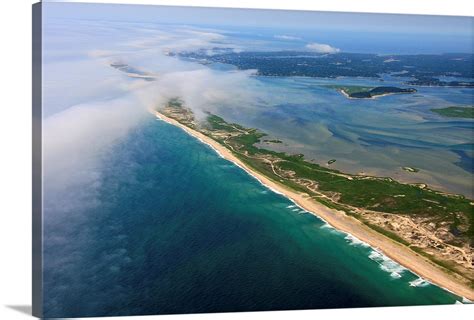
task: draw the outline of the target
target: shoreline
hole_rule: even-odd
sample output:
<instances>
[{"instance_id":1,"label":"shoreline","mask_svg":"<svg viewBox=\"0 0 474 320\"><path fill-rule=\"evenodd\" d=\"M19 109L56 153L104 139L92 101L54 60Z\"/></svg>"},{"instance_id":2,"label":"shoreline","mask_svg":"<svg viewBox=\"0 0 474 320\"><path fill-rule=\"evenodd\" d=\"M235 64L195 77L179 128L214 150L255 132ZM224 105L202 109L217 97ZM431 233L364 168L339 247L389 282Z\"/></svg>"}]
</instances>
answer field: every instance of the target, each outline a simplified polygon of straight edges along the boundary
<instances>
[{"instance_id":1,"label":"shoreline","mask_svg":"<svg viewBox=\"0 0 474 320\"><path fill-rule=\"evenodd\" d=\"M256 74L251 76L274 78L294 78L313 79L326 80L343 79L347 79L352 78L365 80L384 81L382 78L378 77L354 76L340 76L330 77L304 76L300 75L296 76L288 75L287 76L283 75L270 75ZM439 85L413 84L409 83L410 80L403 81L402 79L392 80L392 81L401 83L408 86L427 88L434 88L432 87L441 88L474 88L468 85L461 86ZM249 70L250 69L237 69L241 71ZM387 76L391 74L382 73L382 75L386 74Z\"/></svg>"},{"instance_id":2,"label":"shoreline","mask_svg":"<svg viewBox=\"0 0 474 320\"><path fill-rule=\"evenodd\" d=\"M201 133L186 126L173 119L166 116L157 111L153 111L156 117L170 124L180 128L190 135L212 148L221 157L233 163L245 171L266 187L275 192L284 196L297 205L325 222L336 229L354 237L361 241L366 243L375 250L379 250L383 254L423 279L463 298L474 300L474 290L454 277L448 274L438 266L431 261L417 253L387 237L371 229L360 221L353 217L346 215L345 212L329 208L279 183L274 181L249 167L238 158L228 149L217 142Z\"/></svg>"}]
</instances>

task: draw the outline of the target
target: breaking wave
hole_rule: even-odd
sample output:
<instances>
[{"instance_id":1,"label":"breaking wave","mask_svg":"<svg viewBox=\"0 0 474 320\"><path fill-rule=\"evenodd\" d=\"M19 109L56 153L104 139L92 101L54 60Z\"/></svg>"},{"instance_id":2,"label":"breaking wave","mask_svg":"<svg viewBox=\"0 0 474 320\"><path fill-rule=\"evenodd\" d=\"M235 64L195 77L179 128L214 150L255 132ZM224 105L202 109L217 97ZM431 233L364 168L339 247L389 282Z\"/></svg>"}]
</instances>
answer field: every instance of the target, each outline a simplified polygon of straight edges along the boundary
<instances>
[{"instance_id":1,"label":"breaking wave","mask_svg":"<svg viewBox=\"0 0 474 320\"><path fill-rule=\"evenodd\" d=\"M397 279L401 278L403 273L406 269L388 257L376 250L372 250L369 256L370 259L378 263L380 268L384 271L388 272L392 278Z\"/></svg>"},{"instance_id":2,"label":"breaking wave","mask_svg":"<svg viewBox=\"0 0 474 320\"><path fill-rule=\"evenodd\" d=\"M371 247L367 243L350 234L347 234L344 239L347 240L350 245L354 246Z\"/></svg>"},{"instance_id":3,"label":"breaking wave","mask_svg":"<svg viewBox=\"0 0 474 320\"><path fill-rule=\"evenodd\" d=\"M430 283L424 279L420 277L414 280L409 282L409 285L413 287L424 287L429 285Z\"/></svg>"}]
</instances>

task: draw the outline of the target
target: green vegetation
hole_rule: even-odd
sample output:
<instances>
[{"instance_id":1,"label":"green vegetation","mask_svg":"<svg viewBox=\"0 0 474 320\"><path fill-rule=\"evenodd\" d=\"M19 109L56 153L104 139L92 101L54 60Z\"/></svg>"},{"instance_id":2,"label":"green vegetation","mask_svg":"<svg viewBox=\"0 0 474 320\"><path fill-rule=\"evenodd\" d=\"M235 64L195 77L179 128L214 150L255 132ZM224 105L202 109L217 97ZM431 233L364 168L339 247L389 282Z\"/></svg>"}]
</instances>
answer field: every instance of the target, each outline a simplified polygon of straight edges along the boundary
<instances>
[{"instance_id":1,"label":"green vegetation","mask_svg":"<svg viewBox=\"0 0 474 320\"><path fill-rule=\"evenodd\" d=\"M272 143L282 143L282 141L277 139L272 139L268 140L264 139L263 142Z\"/></svg>"},{"instance_id":2,"label":"green vegetation","mask_svg":"<svg viewBox=\"0 0 474 320\"><path fill-rule=\"evenodd\" d=\"M457 228L459 221L457 215L463 215L469 223L468 231L460 232L460 236L474 237L474 208L468 199L460 195L450 195L416 185L400 183L390 178L350 175L306 161L302 154L292 155L281 152L275 152L254 146L265 134L255 129L248 129L236 124L230 124L218 116L210 115L208 121L211 130L221 130L231 133L235 133L240 130L246 133L215 140L228 147L246 163L262 173L296 190L305 192L313 196L319 194L295 182L296 177L316 182L318 186L318 191L324 195L339 194L338 205L360 208L386 213L394 213L414 215L432 216L445 221L449 221L452 226ZM279 172L278 176L269 164L270 160ZM292 178L286 173L294 172Z\"/></svg>"},{"instance_id":3,"label":"green vegetation","mask_svg":"<svg viewBox=\"0 0 474 320\"><path fill-rule=\"evenodd\" d=\"M183 101L181 99L177 98L173 98L169 100L168 103L169 106L175 108L181 108L183 103Z\"/></svg>"},{"instance_id":4,"label":"green vegetation","mask_svg":"<svg viewBox=\"0 0 474 320\"><path fill-rule=\"evenodd\" d=\"M331 85L325 85L325 87L332 89L343 91L345 93L350 96L355 93L365 92L369 92L371 90L375 88L375 87L354 86L349 86Z\"/></svg>"},{"instance_id":5,"label":"green vegetation","mask_svg":"<svg viewBox=\"0 0 474 320\"><path fill-rule=\"evenodd\" d=\"M235 52L229 48L210 56L205 49L170 54L193 59L198 61L215 62L233 65L242 70L258 70L258 75L265 76L273 76L290 77L299 76L324 78L351 77L362 77L381 78L381 74L391 74L396 77L408 77L414 79L408 82L412 85L431 86L474 87L473 76L473 66L474 54L470 53L395 55L387 55L352 53L343 52L327 55L315 52L293 50L275 51L251 51ZM442 81L439 77L455 75L466 80Z\"/></svg>"},{"instance_id":6,"label":"green vegetation","mask_svg":"<svg viewBox=\"0 0 474 320\"><path fill-rule=\"evenodd\" d=\"M295 191L303 193L330 208L341 210L358 219L374 230L402 244L412 247L410 241L396 232L370 220L364 214L365 210L389 217L392 213L408 216L448 227L452 237L444 243L460 247L467 243L474 243L474 202L461 195L448 194L431 189L423 184L407 184L396 181L391 178L349 174L305 160L303 154L289 154L266 149L257 146L267 134L253 128L246 128L238 124L227 122L219 116L209 114L205 123L196 125L187 108L181 108L181 102L177 100L162 112L187 126L192 127L223 145L250 168ZM460 273L440 257L436 258L426 254L423 255L454 272ZM402 167L409 172L418 172L418 169L411 167ZM327 163L332 164L337 159L330 159ZM440 264L434 258L443 260Z\"/></svg>"},{"instance_id":7,"label":"green vegetation","mask_svg":"<svg viewBox=\"0 0 474 320\"><path fill-rule=\"evenodd\" d=\"M445 117L466 118L474 118L474 106L453 106L449 107L436 109L431 109L431 111Z\"/></svg>"},{"instance_id":8,"label":"green vegetation","mask_svg":"<svg viewBox=\"0 0 474 320\"><path fill-rule=\"evenodd\" d=\"M329 85L325 87L336 89L342 92L346 95L351 98L357 98L361 99L366 98L372 98L377 96L389 94L408 93L413 93L418 91L413 88L409 88L405 89L396 87L383 86L375 87L350 86Z\"/></svg>"},{"instance_id":9,"label":"green vegetation","mask_svg":"<svg viewBox=\"0 0 474 320\"><path fill-rule=\"evenodd\" d=\"M404 245L408 246L411 244L408 242L396 234L385 229L377 225L371 223L367 221L363 221L366 225L378 232Z\"/></svg>"}]
</instances>

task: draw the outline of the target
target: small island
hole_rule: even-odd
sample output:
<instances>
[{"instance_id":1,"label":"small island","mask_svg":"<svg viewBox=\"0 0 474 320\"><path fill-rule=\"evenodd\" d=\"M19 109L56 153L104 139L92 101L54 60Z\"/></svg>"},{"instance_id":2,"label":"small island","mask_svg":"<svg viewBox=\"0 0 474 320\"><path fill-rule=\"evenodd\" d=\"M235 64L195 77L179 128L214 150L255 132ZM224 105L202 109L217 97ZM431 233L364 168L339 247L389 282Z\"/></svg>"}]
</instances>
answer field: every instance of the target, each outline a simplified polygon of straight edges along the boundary
<instances>
[{"instance_id":1,"label":"small island","mask_svg":"<svg viewBox=\"0 0 474 320\"><path fill-rule=\"evenodd\" d=\"M431 109L431 111L436 113L440 115L440 116L458 118L474 118L474 106L451 106L445 108Z\"/></svg>"},{"instance_id":2,"label":"small island","mask_svg":"<svg viewBox=\"0 0 474 320\"><path fill-rule=\"evenodd\" d=\"M331 85L326 87L335 89L342 93L346 97L350 99L369 99L381 96L384 96L392 94L413 93L417 92L417 90L413 88L402 88L387 86L372 87L356 86L345 86Z\"/></svg>"},{"instance_id":3,"label":"small island","mask_svg":"<svg viewBox=\"0 0 474 320\"><path fill-rule=\"evenodd\" d=\"M137 79L141 79L147 81L152 81L156 80L156 78L153 74L139 70L139 69L132 67L127 64L122 63L118 62L115 62L110 64L111 67L125 73L128 77Z\"/></svg>"},{"instance_id":4,"label":"small island","mask_svg":"<svg viewBox=\"0 0 474 320\"><path fill-rule=\"evenodd\" d=\"M269 139L271 140L264 139L263 142L268 143L278 143L278 144L282 143L282 141L277 139Z\"/></svg>"}]
</instances>

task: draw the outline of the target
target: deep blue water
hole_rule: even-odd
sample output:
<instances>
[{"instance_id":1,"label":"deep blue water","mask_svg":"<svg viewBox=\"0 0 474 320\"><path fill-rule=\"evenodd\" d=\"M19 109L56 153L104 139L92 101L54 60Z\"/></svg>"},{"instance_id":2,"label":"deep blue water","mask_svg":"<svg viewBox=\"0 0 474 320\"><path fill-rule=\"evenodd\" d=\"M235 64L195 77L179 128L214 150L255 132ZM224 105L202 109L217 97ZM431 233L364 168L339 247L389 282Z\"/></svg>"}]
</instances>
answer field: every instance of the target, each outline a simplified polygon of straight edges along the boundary
<instances>
[{"instance_id":1,"label":"deep blue water","mask_svg":"<svg viewBox=\"0 0 474 320\"><path fill-rule=\"evenodd\" d=\"M269 310L440 304L452 304L459 298L435 286L420 281L417 286L410 286L419 278L372 249L329 227L326 223L296 207L287 199L267 189L239 168L221 158L212 150L177 128L156 120L151 116L103 156L101 164L101 182L92 199L69 215L64 208L46 209L44 225L46 237L44 244L44 308L46 317L63 317ZM93 187L85 185L80 187L82 192ZM74 194L80 189L63 191Z\"/></svg>"}]
</instances>

